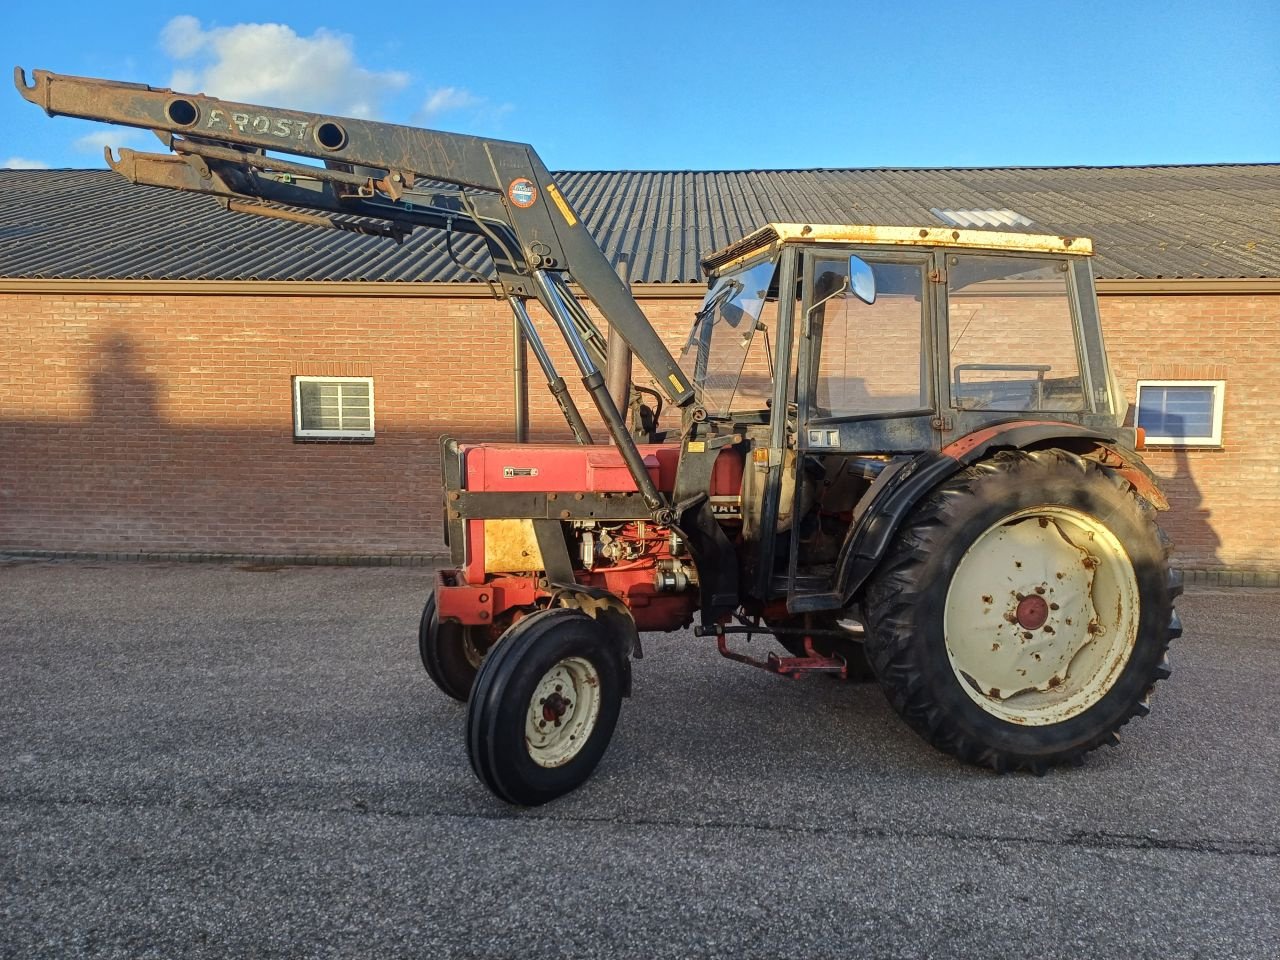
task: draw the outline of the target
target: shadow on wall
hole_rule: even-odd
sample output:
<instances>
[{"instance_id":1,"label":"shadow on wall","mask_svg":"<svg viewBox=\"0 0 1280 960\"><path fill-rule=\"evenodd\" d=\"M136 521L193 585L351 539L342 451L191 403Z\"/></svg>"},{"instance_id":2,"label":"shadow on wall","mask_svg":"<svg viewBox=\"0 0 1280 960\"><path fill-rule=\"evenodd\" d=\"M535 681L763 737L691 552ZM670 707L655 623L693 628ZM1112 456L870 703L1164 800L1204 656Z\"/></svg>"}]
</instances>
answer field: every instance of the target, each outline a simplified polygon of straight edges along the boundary
<instances>
[{"instance_id":1,"label":"shadow on wall","mask_svg":"<svg viewBox=\"0 0 1280 960\"><path fill-rule=\"evenodd\" d=\"M1174 564L1178 566L1205 567L1223 567L1219 554L1222 541L1211 522L1211 511L1205 507L1202 493L1194 478L1191 459L1188 448L1184 446L1148 447L1145 458L1156 474L1160 487L1170 504L1169 512L1159 515L1157 521L1172 541ZM1185 418L1176 414L1166 414L1160 426L1161 431L1172 436L1186 435ZM1133 425L1135 413L1132 404L1126 424Z\"/></svg>"},{"instance_id":2,"label":"shadow on wall","mask_svg":"<svg viewBox=\"0 0 1280 960\"><path fill-rule=\"evenodd\" d=\"M103 426L113 423L130 432L149 428L160 420L158 381L145 371L138 346L130 334L114 330L99 338L90 355L89 366L92 371L89 377L91 419Z\"/></svg>"},{"instance_id":3,"label":"shadow on wall","mask_svg":"<svg viewBox=\"0 0 1280 960\"><path fill-rule=\"evenodd\" d=\"M72 551L358 555L422 555L442 552L437 432L380 428L375 443L294 442L288 364L283 362L280 395L263 399L260 385L249 387L255 395L233 396L235 380L219 385L215 422L190 425L169 419L181 400L199 418L201 400L167 393L164 378L147 371L152 362L146 339L116 329L92 341L81 358L82 382L66 384L69 393L79 386L89 403L80 419L30 417L0 421L0 548ZM237 406L278 419L278 426L247 426L236 421ZM464 423L458 429L479 436L496 432L482 423Z\"/></svg>"}]
</instances>

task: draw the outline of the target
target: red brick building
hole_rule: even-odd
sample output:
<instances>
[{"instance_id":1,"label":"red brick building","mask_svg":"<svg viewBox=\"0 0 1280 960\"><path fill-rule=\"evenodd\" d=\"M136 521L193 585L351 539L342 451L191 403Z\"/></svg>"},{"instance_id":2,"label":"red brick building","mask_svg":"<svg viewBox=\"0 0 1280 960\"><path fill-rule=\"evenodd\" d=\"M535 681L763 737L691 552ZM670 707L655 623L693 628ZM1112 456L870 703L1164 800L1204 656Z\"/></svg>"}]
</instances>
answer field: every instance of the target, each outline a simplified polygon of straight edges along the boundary
<instances>
[{"instance_id":1,"label":"red brick building","mask_svg":"<svg viewBox=\"0 0 1280 960\"><path fill-rule=\"evenodd\" d=\"M510 311L454 265L437 238L420 232L403 243L226 214L206 199L131 186L107 171L2 171L0 189L0 552L417 559L441 551L437 445L441 435L509 439L512 350ZM612 258L629 257L637 298L675 350L702 295L697 258L768 221L993 224L1094 237L1102 320L1113 365L1128 398L1154 404L1181 388L1205 406L1205 428L1147 452L1173 506L1165 520L1183 566L1268 583L1280 573L1280 451L1273 438L1273 394L1280 371L1280 165L1198 167L563 174L560 185ZM298 378L368 378L372 402L367 434L336 439L297 435ZM531 388L535 437L569 436L535 374ZM483 273L487 264L479 245L460 244L462 263Z\"/></svg>"}]
</instances>

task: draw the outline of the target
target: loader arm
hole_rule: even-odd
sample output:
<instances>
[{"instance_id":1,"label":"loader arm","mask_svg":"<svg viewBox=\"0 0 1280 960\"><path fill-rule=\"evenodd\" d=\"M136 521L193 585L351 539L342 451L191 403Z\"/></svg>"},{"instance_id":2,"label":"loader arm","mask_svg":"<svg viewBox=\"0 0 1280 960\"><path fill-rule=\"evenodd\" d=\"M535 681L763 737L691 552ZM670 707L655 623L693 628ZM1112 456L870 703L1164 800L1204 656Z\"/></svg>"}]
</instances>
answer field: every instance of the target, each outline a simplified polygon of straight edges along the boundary
<instances>
[{"instance_id":1,"label":"loader arm","mask_svg":"<svg viewBox=\"0 0 1280 960\"><path fill-rule=\"evenodd\" d=\"M538 299L552 311L578 308L565 294L562 277L567 272L639 358L674 404L685 407L695 396L684 374L534 150L526 144L370 121L239 103L143 85L33 71L31 86L21 68L15 68L15 83L22 96L52 116L63 115L153 130L176 154L144 154L122 149L119 161L107 155L112 167L132 181L217 196L231 210L264 214L319 225L399 237L419 226L483 236L507 297ZM599 367L600 347L577 309L579 341ZM424 180L461 189L441 189L424 204L420 194L406 200L405 193ZM277 153L324 160L325 169L277 158ZM273 204L313 209L342 219L278 209Z\"/></svg>"}]
</instances>

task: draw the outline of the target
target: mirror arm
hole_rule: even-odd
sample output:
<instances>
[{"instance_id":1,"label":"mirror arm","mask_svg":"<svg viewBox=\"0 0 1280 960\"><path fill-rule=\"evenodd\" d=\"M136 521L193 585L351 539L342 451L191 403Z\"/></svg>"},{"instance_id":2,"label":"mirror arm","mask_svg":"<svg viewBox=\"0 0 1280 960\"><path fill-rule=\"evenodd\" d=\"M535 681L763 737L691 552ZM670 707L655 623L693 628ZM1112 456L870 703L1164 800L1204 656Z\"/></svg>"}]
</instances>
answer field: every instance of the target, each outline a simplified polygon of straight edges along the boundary
<instances>
[{"instance_id":1,"label":"mirror arm","mask_svg":"<svg viewBox=\"0 0 1280 960\"><path fill-rule=\"evenodd\" d=\"M841 286L827 296L813 304L806 311L806 321L817 310L822 307L829 301L844 294L851 289L849 276L843 277Z\"/></svg>"}]
</instances>

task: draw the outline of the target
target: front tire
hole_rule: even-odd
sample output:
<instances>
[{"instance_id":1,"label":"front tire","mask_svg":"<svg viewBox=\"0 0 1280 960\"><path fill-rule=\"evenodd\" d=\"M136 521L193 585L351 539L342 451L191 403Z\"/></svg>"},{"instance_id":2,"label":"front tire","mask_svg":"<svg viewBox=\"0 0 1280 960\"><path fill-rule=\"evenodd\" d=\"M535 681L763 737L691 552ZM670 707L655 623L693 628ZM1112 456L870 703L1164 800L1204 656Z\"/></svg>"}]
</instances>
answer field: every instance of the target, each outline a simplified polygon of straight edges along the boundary
<instances>
[{"instance_id":1,"label":"front tire","mask_svg":"<svg viewBox=\"0 0 1280 960\"><path fill-rule=\"evenodd\" d=\"M419 625L419 654L426 672L435 685L448 696L460 702L466 701L480 665L491 642L491 628L476 626L466 626L454 620L441 621L438 616L434 590L425 602Z\"/></svg>"},{"instance_id":2,"label":"front tire","mask_svg":"<svg viewBox=\"0 0 1280 960\"><path fill-rule=\"evenodd\" d=\"M627 661L606 623L576 609L555 608L538 611L514 623L483 662L468 703L467 748L474 772L494 794L511 804L537 806L575 789L589 777L607 748L618 718L626 684Z\"/></svg>"},{"instance_id":3,"label":"front tire","mask_svg":"<svg viewBox=\"0 0 1280 960\"><path fill-rule=\"evenodd\" d=\"M1172 603L1182 587L1169 565L1165 540L1152 518L1153 510L1115 473L1065 451L1002 452L943 483L906 521L866 592L867 654L892 706L932 745L963 760L1005 769L1045 770L1053 764L1078 761L1087 751L1118 739L1118 729L1135 715L1145 715L1153 684L1169 675L1166 647L1181 631Z\"/></svg>"}]
</instances>

